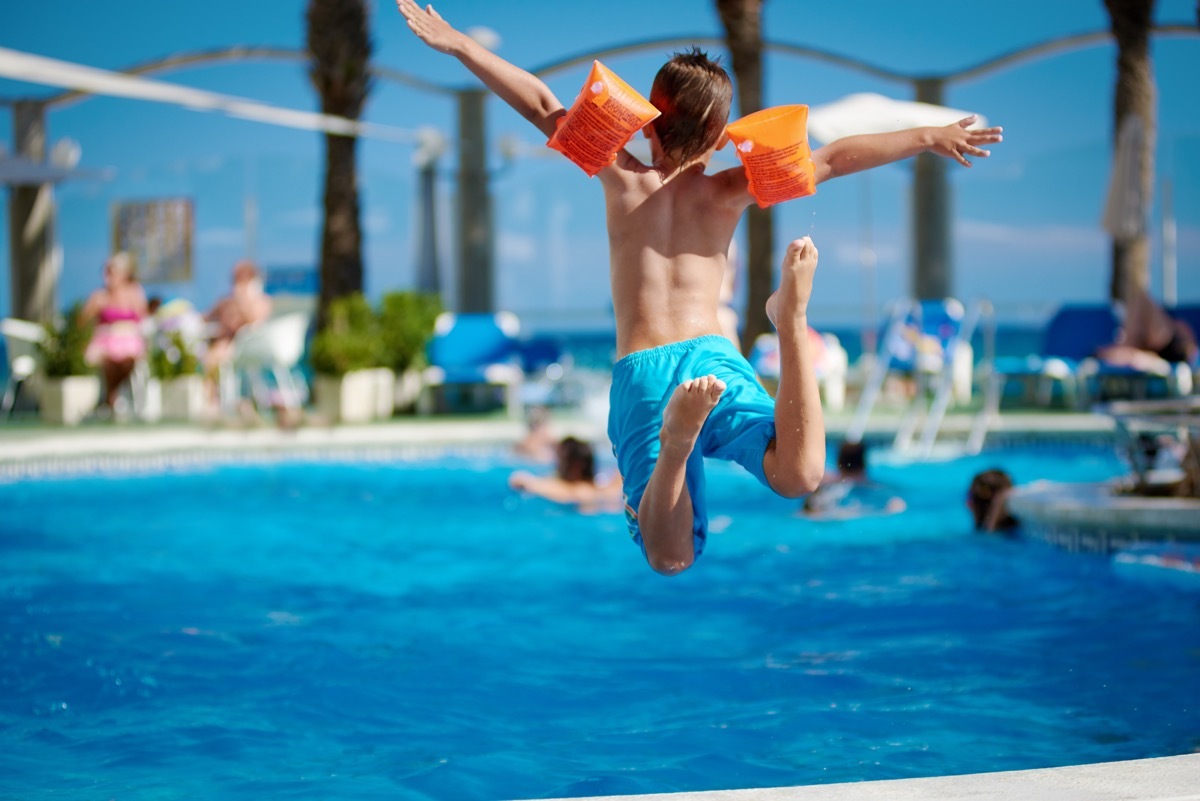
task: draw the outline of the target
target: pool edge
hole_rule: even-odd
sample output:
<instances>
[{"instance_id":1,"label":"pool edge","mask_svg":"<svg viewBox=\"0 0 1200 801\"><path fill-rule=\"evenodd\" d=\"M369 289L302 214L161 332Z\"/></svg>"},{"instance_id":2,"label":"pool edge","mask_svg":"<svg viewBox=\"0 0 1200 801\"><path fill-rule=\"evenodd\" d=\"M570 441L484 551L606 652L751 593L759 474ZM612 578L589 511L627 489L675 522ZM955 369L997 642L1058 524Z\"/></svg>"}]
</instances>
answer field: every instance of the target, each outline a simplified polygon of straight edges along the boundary
<instances>
[{"instance_id":1,"label":"pool edge","mask_svg":"<svg viewBox=\"0 0 1200 801\"><path fill-rule=\"evenodd\" d=\"M860 801L950 801L954 799L983 801L1200 801L1200 753L1185 755L1039 769L891 780L739 790L705 791L625 796L595 796L574 801L652 801L659 799L674 801ZM544 801L567 801L561 798Z\"/></svg>"}]
</instances>

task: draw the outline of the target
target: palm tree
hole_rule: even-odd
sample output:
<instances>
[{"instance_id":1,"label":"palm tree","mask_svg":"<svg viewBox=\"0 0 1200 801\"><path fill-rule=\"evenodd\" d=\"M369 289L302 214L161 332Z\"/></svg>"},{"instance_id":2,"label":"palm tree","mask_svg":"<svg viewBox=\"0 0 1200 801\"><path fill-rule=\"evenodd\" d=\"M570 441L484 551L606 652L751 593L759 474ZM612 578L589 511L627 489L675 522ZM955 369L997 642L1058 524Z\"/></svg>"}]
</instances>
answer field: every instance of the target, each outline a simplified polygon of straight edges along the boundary
<instances>
[{"instance_id":1,"label":"palm tree","mask_svg":"<svg viewBox=\"0 0 1200 801\"><path fill-rule=\"evenodd\" d=\"M1139 156L1142 197L1151 198L1153 183L1153 157L1156 127L1156 91L1149 46L1155 0L1104 0L1111 22L1111 29L1117 44L1117 74L1114 92L1114 132L1120 131L1122 123L1128 115L1140 116L1145 134ZM1112 264L1109 295L1115 300L1122 300L1129 285L1147 286L1149 277L1149 238L1145 232L1128 240L1114 240L1112 247Z\"/></svg>"},{"instance_id":2,"label":"palm tree","mask_svg":"<svg viewBox=\"0 0 1200 801\"><path fill-rule=\"evenodd\" d=\"M311 58L309 75L320 97L322 112L351 119L360 118L371 85L368 72L371 53L367 0L309 0L307 11L307 44ZM332 300L363 290L362 242L356 164L357 138L325 134L324 211L321 248L318 328L322 328Z\"/></svg>"},{"instance_id":3,"label":"palm tree","mask_svg":"<svg viewBox=\"0 0 1200 801\"><path fill-rule=\"evenodd\" d=\"M739 114L745 115L761 109L763 101L763 48L761 24L763 0L716 0L717 9L726 33L726 41L732 57L732 68L736 79ZM747 307L743 317L742 350L748 355L757 337L772 330L765 311L765 303L773 288L774 280L772 252L774 234L772 209L751 206L747 219L748 240L747 257L748 285Z\"/></svg>"}]
</instances>

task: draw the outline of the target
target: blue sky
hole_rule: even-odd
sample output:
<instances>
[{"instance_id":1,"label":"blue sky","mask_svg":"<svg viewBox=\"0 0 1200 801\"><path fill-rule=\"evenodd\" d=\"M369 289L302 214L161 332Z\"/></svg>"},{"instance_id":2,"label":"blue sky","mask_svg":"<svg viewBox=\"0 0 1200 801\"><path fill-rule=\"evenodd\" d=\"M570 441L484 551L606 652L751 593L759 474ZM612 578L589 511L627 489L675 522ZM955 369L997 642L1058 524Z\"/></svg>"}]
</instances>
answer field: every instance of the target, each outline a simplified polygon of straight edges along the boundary
<instances>
[{"instance_id":1,"label":"blue sky","mask_svg":"<svg viewBox=\"0 0 1200 801\"><path fill-rule=\"evenodd\" d=\"M977 112L1005 128L1005 142L970 170L950 167L954 194L954 292L964 300L988 297L1003 318L1038 319L1062 301L1098 301L1107 297L1108 239L1099 224L1109 169L1115 48L1104 44L1052 55L966 82L950 83L946 104ZM149 287L206 306L225 288L232 263L249 248L243 210L250 195L260 209L253 253L264 266L312 265L316 261L323 145L318 135L133 100L94 98L50 111L50 141L69 136L82 144L82 168L113 168L112 180L65 183L57 191L64 258L60 306L82 297L96 285L109 244L109 208L116 201L182 195L196 199L197 231L192 282ZM607 251L599 183L544 147L535 130L496 100L487 105L497 233L497 305L518 311L535 326L608 325ZM1002 7L878 0L844 3L770 0L763 5L766 39L828 50L906 74L949 74L1023 47L1066 35L1107 29L1102 0L1013 0ZM41 0L36 3L6 3L0 14L0 46L115 70L175 53L245 44L302 48L305 37L303 0L214 0L198 5L131 0L99 4L70 0ZM872 293L879 305L908 291L910 165L898 164L823 184L816 196L777 207L777 248L795 236L812 235L823 253L812 311L815 320L839 324L858 318ZM699 0L578 4L547 0L447 0L436 8L459 27L486 26L500 34L499 54L525 68L638 39L721 35L713 3ZM1194 80L1200 73L1200 36L1155 38L1153 49L1159 93L1157 187L1170 182L1177 227L1180 301L1200 302L1200 108ZM359 149L368 293L407 287L415 280L415 176L410 145L368 140ZM161 72L159 79L299 109L317 108L303 64L249 60ZM910 99L911 87L778 52L767 54L767 103L827 103L861 90ZM371 21L377 62L450 88L470 87L474 80L456 61L426 49L410 34L390 1L378 0ZM412 130L428 126L455 135L453 100L380 80L372 92L365 119ZM645 94L669 47L604 59L606 64ZM453 153L442 161L443 267L453 269ZM1195 0L1158 0L1157 22L1196 24ZM547 80L565 104L578 92L586 70L579 66ZM0 98L48 96L57 90L0 79ZM1159 291L1161 196L1154 208L1153 288ZM860 267L859 249L868 237L878 256L873 277ZM498 143L509 135L526 145L510 163L502 160ZM0 143L13 150L11 113L0 105ZM0 312L8 313L8 279L0 287ZM0 260L8 261L7 230L0 230Z\"/></svg>"}]
</instances>

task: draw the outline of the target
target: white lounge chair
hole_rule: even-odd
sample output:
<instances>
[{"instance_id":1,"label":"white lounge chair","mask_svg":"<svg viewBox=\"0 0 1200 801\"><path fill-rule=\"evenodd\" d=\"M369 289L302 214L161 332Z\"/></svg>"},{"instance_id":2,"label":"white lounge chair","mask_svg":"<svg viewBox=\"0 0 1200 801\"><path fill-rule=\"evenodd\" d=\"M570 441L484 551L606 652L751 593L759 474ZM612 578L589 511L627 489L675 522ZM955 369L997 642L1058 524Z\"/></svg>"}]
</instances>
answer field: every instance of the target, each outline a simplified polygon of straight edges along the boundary
<instances>
[{"instance_id":1,"label":"white lounge chair","mask_svg":"<svg viewBox=\"0 0 1200 801\"><path fill-rule=\"evenodd\" d=\"M307 394L295 375L295 370L304 353L311 316L308 312L291 312L239 330L233 340L233 353L229 363L220 371L220 390L222 406L227 413L234 411L242 393L241 376L249 381L252 397L263 408L275 405L266 377L270 376L274 383L280 405L291 410L297 410L303 406Z\"/></svg>"},{"instance_id":2,"label":"white lounge chair","mask_svg":"<svg viewBox=\"0 0 1200 801\"><path fill-rule=\"evenodd\" d=\"M19 393L26 381L36 374L40 366L40 354L39 345L45 340L45 329L39 324L14 318L6 318L0 321L0 330L5 342L8 366L8 377L0 410L7 416L11 416Z\"/></svg>"}]
</instances>

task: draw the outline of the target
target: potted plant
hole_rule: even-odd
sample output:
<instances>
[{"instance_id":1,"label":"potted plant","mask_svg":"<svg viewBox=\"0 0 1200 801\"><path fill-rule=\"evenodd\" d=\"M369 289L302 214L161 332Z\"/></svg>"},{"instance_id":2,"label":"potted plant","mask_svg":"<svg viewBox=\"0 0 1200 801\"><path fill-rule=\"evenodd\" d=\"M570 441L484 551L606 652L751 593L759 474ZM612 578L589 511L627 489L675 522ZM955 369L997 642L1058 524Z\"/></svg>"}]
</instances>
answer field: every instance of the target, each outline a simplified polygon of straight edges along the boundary
<instances>
[{"instance_id":1,"label":"potted plant","mask_svg":"<svg viewBox=\"0 0 1200 801\"><path fill-rule=\"evenodd\" d=\"M381 302L379 316L380 333L388 365L396 373L394 405L396 409L406 409L415 406L423 386L422 372L426 364L426 347L434 332L434 324L443 307L438 294L407 291L385 293Z\"/></svg>"},{"instance_id":2,"label":"potted plant","mask_svg":"<svg viewBox=\"0 0 1200 801\"><path fill-rule=\"evenodd\" d=\"M150 373L161 394L161 416L167 420L196 420L202 415L205 407L205 389L203 377L200 373L199 359L188 341L180 330L160 333L150 354Z\"/></svg>"},{"instance_id":3,"label":"potted plant","mask_svg":"<svg viewBox=\"0 0 1200 801\"><path fill-rule=\"evenodd\" d=\"M92 326L80 321L80 305L76 304L55 322L46 325L46 337L40 345L45 381L41 397L40 408L41 418L47 422L64 425L76 425L96 408L101 395L101 379L86 361L85 353L92 334Z\"/></svg>"},{"instance_id":4,"label":"potted plant","mask_svg":"<svg viewBox=\"0 0 1200 801\"><path fill-rule=\"evenodd\" d=\"M315 335L311 345L310 358L315 375L314 386L315 404L318 411L332 420L343 422L363 422L391 415L394 374L386 365L386 354L381 340L377 315L360 292L337 299L331 303L325 327Z\"/></svg>"}]
</instances>

